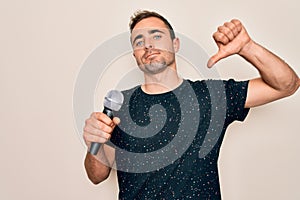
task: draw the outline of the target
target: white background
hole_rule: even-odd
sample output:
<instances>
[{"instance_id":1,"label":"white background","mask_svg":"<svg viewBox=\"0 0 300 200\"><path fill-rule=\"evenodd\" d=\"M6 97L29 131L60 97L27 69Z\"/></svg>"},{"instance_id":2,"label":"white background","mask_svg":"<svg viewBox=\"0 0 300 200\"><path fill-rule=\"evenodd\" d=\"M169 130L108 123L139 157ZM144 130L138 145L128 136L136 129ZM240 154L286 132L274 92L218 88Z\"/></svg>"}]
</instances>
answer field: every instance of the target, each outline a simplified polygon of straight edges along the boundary
<instances>
[{"instance_id":1,"label":"white background","mask_svg":"<svg viewBox=\"0 0 300 200\"><path fill-rule=\"evenodd\" d=\"M83 165L85 150L78 136L73 119L72 101L73 89L80 67L91 51L103 42L115 35L128 30L129 18L136 9L148 9L157 11L165 16L171 23L176 31L186 35L199 44L211 55L217 50L211 36L218 26L233 18L237 18L241 20L254 40L281 56L285 60L300 74L300 61L299 50L300 42L299 3L295 0L280 1L266 0L239 1L235 0L219 1L198 1L194 0L180 1L168 1L112 0L106 1L84 0L13 0L7 1L1 0L0 5L0 87L1 94L0 107L0 199L10 200L27 199L42 199L46 200L61 199L95 199L116 200L118 191L114 172L107 181L95 187L87 178ZM228 131L223 145L219 162L223 200L263 200L267 199L278 200L284 199L295 200L300 199L299 181L300 158L299 131L300 91L293 96L252 110L244 123L234 123ZM256 77L257 73L250 65L236 55L219 63L217 67L223 79L232 78L243 80Z\"/></svg>"}]
</instances>

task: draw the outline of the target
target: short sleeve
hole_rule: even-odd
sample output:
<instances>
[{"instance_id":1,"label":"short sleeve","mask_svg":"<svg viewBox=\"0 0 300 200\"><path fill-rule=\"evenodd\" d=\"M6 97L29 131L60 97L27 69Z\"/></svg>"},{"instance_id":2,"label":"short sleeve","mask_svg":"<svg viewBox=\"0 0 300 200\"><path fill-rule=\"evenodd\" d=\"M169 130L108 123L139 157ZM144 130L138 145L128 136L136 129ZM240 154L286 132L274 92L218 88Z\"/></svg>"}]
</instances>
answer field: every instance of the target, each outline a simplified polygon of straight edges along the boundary
<instances>
[{"instance_id":1,"label":"short sleeve","mask_svg":"<svg viewBox=\"0 0 300 200\"><path fill-rule=\"evenodd\" d=\"M236 120L240 121L244 121L249 111L249 108L245 108L245 104L247 96L248 85L249 81L236 81L232 79L227 80L229 81L224 81L225 85L226 92L227 106L227 117L230 121L234 121Z\"/></svg>"}]
</instances>

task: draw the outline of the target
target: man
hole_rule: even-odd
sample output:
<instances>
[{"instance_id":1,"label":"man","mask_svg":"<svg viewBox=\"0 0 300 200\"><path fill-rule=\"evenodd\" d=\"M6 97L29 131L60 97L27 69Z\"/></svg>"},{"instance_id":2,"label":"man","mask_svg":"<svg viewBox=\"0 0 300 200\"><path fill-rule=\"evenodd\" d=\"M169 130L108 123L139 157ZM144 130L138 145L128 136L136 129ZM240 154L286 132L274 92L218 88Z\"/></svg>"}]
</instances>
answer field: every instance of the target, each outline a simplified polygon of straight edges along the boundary
<instances>
[{"instance_id":1,"label":"man","mask_svg":"<svg viewBox=\"0 0 300 200\"><path fill-rule=\"evenodd\" d=\"M167 20L156 12L142 11L137 13L132 17L130 25L133 54L139 67L144 72L145 84L124 92L125 102L121 109L112 120L101 112L94 112L86 122L84 133L84 139L89 149L93 141L103 144L97 155L91 155L88 151L85 161L85 165L88 176L93 183L98 184L108 177L115 159L118 172L119 194L119 199L221 199L217 163L220 148L227 126L235 120L244 120L247 115L249 108L265 104L294 94L300 85L300 80L293 70L281 59L252 40L239 20L232 20L219 27L213 37L219 48L218 52L210 58L207 65L211 67L220 60L229 56L236 54L240 55L257 69L261 77L247 81L237 82L233 80L223 81L194 81L184 80L178 76L175 55L180 46L179 39L175 37L173 29ZM177 143L165 151L173 151L173 156L165 156L164 151L158 151L170 145L176 139ZM151 112L152 105L161 105L164 109L159 108ZM210 149L202 157L199 153L204 148ZM157 157L146 157L153 152L159 152ZM132 158L125 152L137 152ZM145 157L137 159L140 154ZM146 126L145 130L138 128ZM156 126L150 127L155 122ZM155 132L146 134L143 132ZM158 123L162 120L163 124Z\"/></svg>"}]
</instances>

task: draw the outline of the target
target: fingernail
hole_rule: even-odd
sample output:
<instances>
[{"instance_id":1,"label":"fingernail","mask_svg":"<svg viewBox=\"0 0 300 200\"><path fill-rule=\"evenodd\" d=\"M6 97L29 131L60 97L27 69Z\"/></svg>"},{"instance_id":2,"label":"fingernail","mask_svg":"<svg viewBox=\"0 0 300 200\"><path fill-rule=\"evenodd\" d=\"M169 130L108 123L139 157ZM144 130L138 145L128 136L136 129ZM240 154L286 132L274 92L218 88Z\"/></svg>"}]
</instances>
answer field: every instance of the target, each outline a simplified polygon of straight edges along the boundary
<instances>
[{"instance_id":1,"label":"fingernail","mask_svg":"<svg viewBox=\"0 0 300 200\"><path fill-rule=\"evenodd\" d=\"M210 68L214 65L212 61L210 61L207 63L207 67Z\"/></svg>"}]
</instances>

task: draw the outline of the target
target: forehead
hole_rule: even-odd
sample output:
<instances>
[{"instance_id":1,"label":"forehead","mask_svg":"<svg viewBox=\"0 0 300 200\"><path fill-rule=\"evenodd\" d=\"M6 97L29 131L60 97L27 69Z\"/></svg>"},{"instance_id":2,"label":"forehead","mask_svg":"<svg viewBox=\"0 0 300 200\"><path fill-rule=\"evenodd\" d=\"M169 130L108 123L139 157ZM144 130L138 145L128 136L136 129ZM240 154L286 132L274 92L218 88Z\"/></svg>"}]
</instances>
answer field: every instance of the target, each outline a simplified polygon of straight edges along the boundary
<instances>
[{"instance_id":1,"label":"forehead","mask_svg":"<svg viewBox=\"0 0 300 200\"><path fill-rule=\"evenodd\" d=\"M167 26L161 19L154 17L151 17L144 19L137 23L133 30L132 29L131 39L132 39L139 35L146 35L152 33L153 30L158 30L162 32L162 33L166 33L170 31L169 30Z\"/></svg>"},{"instance_id":2,"label":"forehead","mask_svg":"<svg viewBox=\"0 0 300 200\"><path fill-rule=\"evenodd\" d=\"M151 28L149 27L154 28L162 28L164 29L168 28L164 22L160 19L155 17L148 17L150 18L146 18L142 20L136 24L133 30L138 29Z\"/></svg>"}]
</instances>

